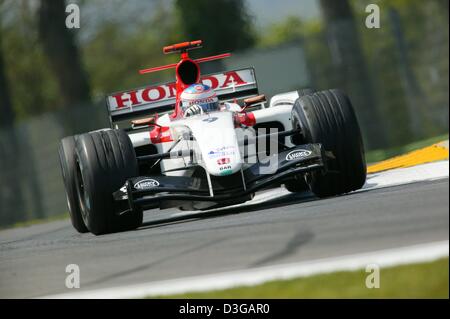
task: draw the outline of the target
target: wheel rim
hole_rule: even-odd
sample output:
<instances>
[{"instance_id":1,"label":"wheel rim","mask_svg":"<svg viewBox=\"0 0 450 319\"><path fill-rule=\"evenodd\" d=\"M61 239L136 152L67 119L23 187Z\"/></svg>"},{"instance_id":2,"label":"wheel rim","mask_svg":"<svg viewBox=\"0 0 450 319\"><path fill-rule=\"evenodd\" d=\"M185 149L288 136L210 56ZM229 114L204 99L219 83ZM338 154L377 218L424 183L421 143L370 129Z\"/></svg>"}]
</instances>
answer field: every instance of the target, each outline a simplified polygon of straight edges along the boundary
<instances>
[{"instance_id":1,"label":"wheel rim","mask_svg":"<svg viewBox=\"0 0 450 319\"><path fill-rule=\"evenodd\" d=\"M88 218L90 206L89 197L86 190L81 171L82 171L80 163L78 159L76 161L76 185L77 195L79 202L82 218L86 225L88 224Z\"/></svg>"},{"instance_id":2,"label":"wheel rim","mask_svg":"<svg viewBox=\"0 0 450 319\"><path fill-rule=\"evenodd\" d=\"M300 122L294 111L294 113L292 115L292 129L295 130L301 130L302 126L301 128ZM298 145L300 145L302 142L303 134L300 132L296 134L300 135L298 136L292 136L291 140L293 144Z\"/></svg>"}]
</instances>

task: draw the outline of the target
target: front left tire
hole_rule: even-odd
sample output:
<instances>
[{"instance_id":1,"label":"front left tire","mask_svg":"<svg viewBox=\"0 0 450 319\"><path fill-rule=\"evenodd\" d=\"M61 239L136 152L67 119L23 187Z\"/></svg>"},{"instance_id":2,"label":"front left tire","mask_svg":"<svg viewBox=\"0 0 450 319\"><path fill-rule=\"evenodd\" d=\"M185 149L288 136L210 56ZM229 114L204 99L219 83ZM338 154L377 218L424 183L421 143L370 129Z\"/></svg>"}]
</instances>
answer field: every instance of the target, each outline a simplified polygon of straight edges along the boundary
<instances>
[{"instance_id":1,"label":"front left tire","mask_svg":"<svg viewBox=\"0 0 450 319\"><path fill-rule=\"evenodd\" d=\"M75 177L76 173L75 152L75 136L70 136L62 139L58 150L61 170L66 193L67 204L72 225L79 233L85 233L89 231L84 223L82 216L77 194Z\"/></svg>"},{"instance_id":2,"label":"front left tire","mask_svg":"<svg viewBox=\"0 0 450 319\"><path fill-rule=\"evenodd\" d=\"M93 234L98 235L135 229L142 224L143 212L140 208L119 215L120 210L113 198L113 193L123 186L127 179L138 176L139 172L137 159L133 146L127 134L121 130L103 130L84 134L79 136L76 142L76 160L77 170L76 179L78 196L84 222L86 226Z\"/></svg>"}]
</instances>

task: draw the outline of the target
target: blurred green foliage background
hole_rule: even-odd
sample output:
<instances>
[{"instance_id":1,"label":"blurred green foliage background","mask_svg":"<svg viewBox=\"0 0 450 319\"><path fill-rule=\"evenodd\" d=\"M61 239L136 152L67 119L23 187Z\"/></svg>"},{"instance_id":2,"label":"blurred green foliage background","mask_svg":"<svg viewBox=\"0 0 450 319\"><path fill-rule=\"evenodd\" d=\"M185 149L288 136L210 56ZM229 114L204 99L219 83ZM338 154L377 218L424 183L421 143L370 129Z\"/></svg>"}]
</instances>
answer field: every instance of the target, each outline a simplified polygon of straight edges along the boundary
<instances>
[{"instance_id":1,"label":"blurred green foliage background","mask_svg":"<svg viewBox=\"0 0 450 319\"><path fill-rule=\"evenodd\" d=\"M270 48L301 39L308 53L308 60L315 88L342 87L351 95L365 95L354 102L362 114L366 113L377 123L372 132L380 131L379 142L369 143L376 147L395 146L448 131L448 1L390 0L317 1L316 5L322 13L304 20L299 13L303 8L300 0L297 10L280 16L263 25L255 23L258 18L249 9L249 3L242 0L223 0L215 1L199 0L185 1L181 0L165 1L157 0L124 2L97 0L90 1L0 0L0 35L3 69L8 85L14 117L2 120L3 126L46 112L72 107L71 102L81 103L85 102L65 98L60 77L66 64L52 69L51 62L57 56L69 53L64 50L50 54L45 49L45 41L63 41L64 37L71 37L72 49L78 52L81 71L73 69L73 73L85 73L89 93L79 95L93 98L93 102L102 103L103 96L110 92L167 79L168 73L153 74L144 78L136 72L139 68L173 62L177 57L162 55L160 48L165 45L189 39L204 39L203 55L229 51L236 52L261 48ZM82 27L54 37L43 29L63 29L62 20L55 19L56 13L44 23L40 23L43 10L74 2L80 6ZM381 29L367 29L364 24L367 14L364 9L371 3L375 3L381 8ZM342 47L351 49L348 59L336 55L333 36L341 27L343 36L335 36ZM344 71L352 68L363 69L362 75ZM358 61L357 67L347 60ZM283 7L283 1L279 1L276 6ZM60 10L59 15L65 17L66 13ZM369 106L360 105L365 100Z\"/></svg>"},{"instance_id":2,"label":"blurred green foliage background","mask_svg":"<svg viewBox=\"0 0 450 319\"><path fill-rule=\"evenodd\" d=\"M164 72L141 76L137 71L142 68L175 62L178 56L164 56L161 51L162 46L182 41L204 39L204 49L194 53L203 56L231 51L238 54L262 50L281 49L290 43L300 43L305 53L311 87L318 89L342 88L350 95L358 115L368 150L395 147L448 132L449 86L448 78L449 58L449 16L447 0L302 0L267 1L263 0L149 0L145 1L95 0L0 0L0 165L0 179L5 187L0 187L0 224L21 221L29 217L60 213L64 204L56 155L56 146L60 137L108 125L104 110L104 97L107 93L173 79L173 72ZM67 29L64 24L67 14L64 9L69 2L79 4L81 16L80 29ZM367 5L372 3L380 7L381 29L368 29L365 24ZM208 70L220 69L222 65L218 63L210 66ZM26 176L26 182L17 182L17 176ZM49 193L55 194L51 199L39 200ZM297 61L279 61L293 64Z\"/></svg>"}]
</instances>

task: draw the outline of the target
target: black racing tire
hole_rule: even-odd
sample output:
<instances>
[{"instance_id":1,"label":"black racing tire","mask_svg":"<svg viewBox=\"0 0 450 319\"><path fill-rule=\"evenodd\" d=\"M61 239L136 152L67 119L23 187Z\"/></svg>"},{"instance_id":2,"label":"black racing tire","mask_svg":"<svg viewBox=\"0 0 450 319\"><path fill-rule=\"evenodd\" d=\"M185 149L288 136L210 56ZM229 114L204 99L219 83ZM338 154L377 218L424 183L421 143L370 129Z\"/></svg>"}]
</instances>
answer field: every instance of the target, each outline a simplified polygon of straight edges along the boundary
<instances>
[{"instance_id":1,"label":"black racing tire","mask_svg":"<svg viewBox=\"0 0 450 319\"><path fill-rule=\"evenodd\" d=\"M120 209L115 202L112 194L123 186L127 179L138 176L139 171L137 160L133 146L127 134L121 130L104 130L80 135L76 142L76 156L77 170L76 179L80 205L84 222L87 227L93 234L98 235L135 229L142 224L143 214L142 209L134 209L133 211L118 215Z\"/></svg>"},{"instance_id":2,"label":"black racing tire","mask_svg":"<svg viewBox=\"0 0 450 319\"><path fill-rule=\"evenodd\" d=\"M307 183L314 194L319 197L326 197L339 195L359 189L364 185L367 172L363 142L356 116L349 98L342 92L338 90L328 90L301 97L294 104L291 117L293 128L301 128L301 133L294 137L292 141L303 143L321 143L324 150L329 156L326 161L327 170L314 172L306 174Z\"/></svg>"},{"instance_id":3,"label":"black racing tire","mask_svg":"<svg viewBox=\"0 0 450 319\"><path fill-rule=\"evenodd\" d=\"M70 136L62 139L60 143L58 151L61 170L66 193L67 204L72 225L79 233L85 233L89 231L85 225L81 213L81 211L77 194L75 177L76 173L75 156L75 136Z\"/></svg>"},{"instance_id":4,"label":"black racing tire","mask_svg":"<svg viewBox=\"0 0 450 319\"><path fill-rule=\"evenodd\" d=\"M314 89L310 88L305 88L297 90L299 97L302 97L307 95L311 95L315 93L316 91Z\"/></svg>"}]
</instances>

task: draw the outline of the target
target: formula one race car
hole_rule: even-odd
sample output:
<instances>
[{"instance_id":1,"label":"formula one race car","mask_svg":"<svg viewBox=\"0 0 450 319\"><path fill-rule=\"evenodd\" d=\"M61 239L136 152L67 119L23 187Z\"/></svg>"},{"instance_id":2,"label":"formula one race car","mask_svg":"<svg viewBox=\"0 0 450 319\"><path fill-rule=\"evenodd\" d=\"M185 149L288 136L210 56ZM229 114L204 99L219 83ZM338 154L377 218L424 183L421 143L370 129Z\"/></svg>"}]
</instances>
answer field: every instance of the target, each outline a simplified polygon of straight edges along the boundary
<instances>
[{"instance_id":1,"label":"formula one race car","mask_svg":"<svg viewBox=\"0 0 450 319\"><path fill-rule=\"evenodd\" d=\"M111 127L62 139L59 150L60 160L72 224L78 232L92 232L96 235L133 229L141 226L144 210L175 207L184 210L205 210L242 203L251 200L257 191L283 185L291 192L312 191L317 197L329 197L353 191L362 187L366 178L366 166L361 133L349 98L339 90L314 91L307 89L279 94L272 97L268 106L264 95L259 95L254 68L248 68L201 76L199 63L225 58L231 54L225 54L193 60L189 57L188 50L201 47L202 41L192 41L165 47L163 53L181 53L181 60L175 64L143 70L141 74L173 68L176 72L176 82L149 86L112 94L106 98ZM196 99L189 96L204 96Z\"/></svg>"}]
</instances>

